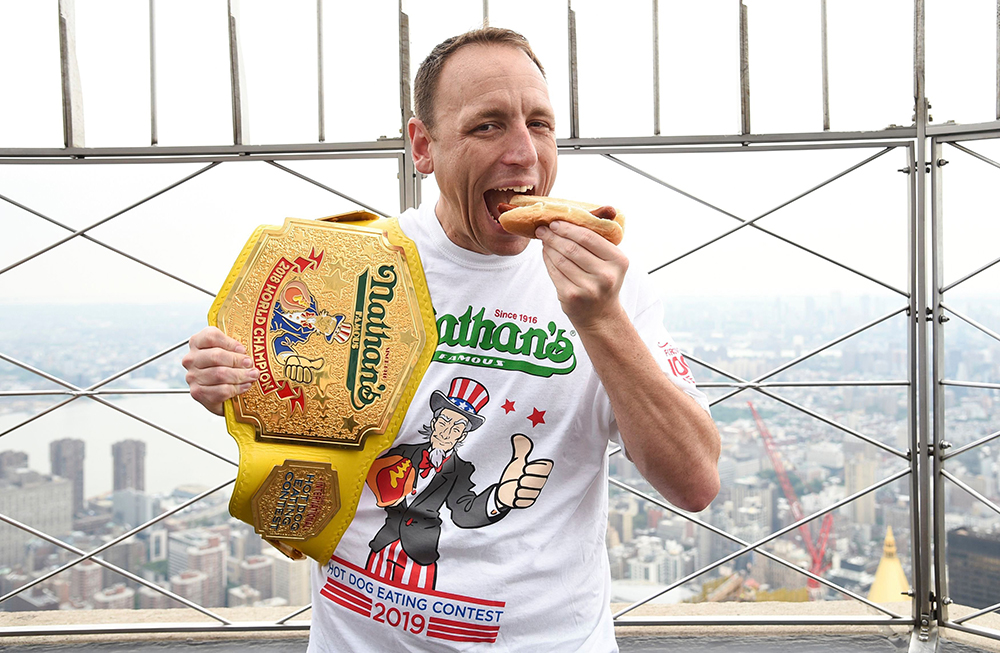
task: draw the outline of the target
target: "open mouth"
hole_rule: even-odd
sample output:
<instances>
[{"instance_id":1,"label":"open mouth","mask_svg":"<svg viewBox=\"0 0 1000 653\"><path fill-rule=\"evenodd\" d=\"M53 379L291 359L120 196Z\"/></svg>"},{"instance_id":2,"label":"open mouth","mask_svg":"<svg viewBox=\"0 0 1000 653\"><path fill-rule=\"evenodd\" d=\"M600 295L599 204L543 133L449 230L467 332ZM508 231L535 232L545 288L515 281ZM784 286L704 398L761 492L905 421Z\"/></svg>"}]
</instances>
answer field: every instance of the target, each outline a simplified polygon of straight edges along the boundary
<instances>
[{"instance_id":1,"label":"open mouth","mask_svg":"<svg viewBox=\"0 0 1000 653\"><path fill-rule=\"evenodd\" d=\"M484 201L488 210L494 221L499 222L499 217L502 212L498 207L500 203L510 203L511 199L516 195L534 195L534 186L511 186L487 190L483 195Z\"/></svg>"}]
</instances>

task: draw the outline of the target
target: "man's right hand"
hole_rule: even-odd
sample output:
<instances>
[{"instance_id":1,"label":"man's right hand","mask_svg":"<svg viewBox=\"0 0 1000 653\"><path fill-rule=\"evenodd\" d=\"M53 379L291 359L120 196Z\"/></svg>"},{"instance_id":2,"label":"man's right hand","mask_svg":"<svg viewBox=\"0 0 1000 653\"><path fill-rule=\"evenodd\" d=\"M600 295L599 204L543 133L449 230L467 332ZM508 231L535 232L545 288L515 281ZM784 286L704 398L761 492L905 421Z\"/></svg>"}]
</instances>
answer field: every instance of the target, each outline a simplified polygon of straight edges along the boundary
<instances>
[{"instance_id":1,"label":"man's right hand","mask_svg":"<svg viewBox=\"0 0 1000 653\"><path fill-rule=\"evenodd\" d=\"M186 377L191 396L216 415L224 415L223 406L224 402L248 390L259 375L243 345L236 340L227 336L216 327L207 327L191 338L189 342L190 349L181 362L188 371Z\"/></svg>"}]
</instances>

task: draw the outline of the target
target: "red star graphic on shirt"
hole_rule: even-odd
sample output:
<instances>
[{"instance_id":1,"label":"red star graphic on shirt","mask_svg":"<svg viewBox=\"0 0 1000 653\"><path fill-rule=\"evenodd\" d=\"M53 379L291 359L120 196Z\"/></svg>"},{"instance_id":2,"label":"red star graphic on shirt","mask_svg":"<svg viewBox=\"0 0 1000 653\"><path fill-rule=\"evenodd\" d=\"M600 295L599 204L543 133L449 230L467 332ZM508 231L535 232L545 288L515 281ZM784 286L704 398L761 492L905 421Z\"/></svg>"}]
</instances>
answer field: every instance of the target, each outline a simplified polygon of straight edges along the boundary
<instances>
[{"instance_id":1,"label":"red star graphic on shirt","mask_svg":"<svg viewBox=\"0 0 1000 653\"><path fill-rule=\"evenodd\" d=\"M545 411L540 411L536 408L533 408L533 412L527 419L532 422L533 429L540 423L545 423L544 417Z\"/></svg>"},{"instance_id":2,"label":"red star graphic on shirt","mask_svg":"<svg viewBox=\"0 0 1000 653\"><path fill-rule=\"evenodd\" d=\"M514 405L514 401L507 399L505 403L502 406L502 407L507 415L515 410Z\"/></svg>"}]
</instances>

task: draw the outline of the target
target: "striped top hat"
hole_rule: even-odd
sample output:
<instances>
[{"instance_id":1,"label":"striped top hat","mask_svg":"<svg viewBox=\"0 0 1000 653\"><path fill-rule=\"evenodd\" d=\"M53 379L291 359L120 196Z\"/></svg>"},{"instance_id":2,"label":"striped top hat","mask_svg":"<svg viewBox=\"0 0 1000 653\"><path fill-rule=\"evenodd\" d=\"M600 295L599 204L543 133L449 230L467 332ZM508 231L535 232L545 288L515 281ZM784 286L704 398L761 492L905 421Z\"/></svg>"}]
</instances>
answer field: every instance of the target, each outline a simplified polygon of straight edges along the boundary
<instances>
[{"instance_id":1,"label":"striped top hat","mask_svg":"<svg viewBox=\"0 0 1000 653\"><path fill-rule=\"evenodd\" d=\"M434 390L430 398L430 406L433 412L446 408L458 412L470 420L470 430L475 430L484 423L485 418L478 414L489 400L488 392L485 387L476 381L468 378L459 377L452 380L450 389L447 396L439 390Z\"/></svg>"}]
</instances>

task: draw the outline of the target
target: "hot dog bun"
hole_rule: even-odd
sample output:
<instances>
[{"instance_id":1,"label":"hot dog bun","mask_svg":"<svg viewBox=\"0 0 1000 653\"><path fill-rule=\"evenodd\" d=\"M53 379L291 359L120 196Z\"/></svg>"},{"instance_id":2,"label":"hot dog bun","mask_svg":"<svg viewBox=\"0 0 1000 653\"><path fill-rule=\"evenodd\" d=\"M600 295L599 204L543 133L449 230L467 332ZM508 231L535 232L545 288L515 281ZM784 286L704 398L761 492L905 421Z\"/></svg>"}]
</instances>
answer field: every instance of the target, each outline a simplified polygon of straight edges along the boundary
<instances>
[{"instance_id":1,"label":"hot dog bun","mask_svg":"<svg viewBox=\"0 0 1000 653\"><path fill-rule=\"evenodd\" d=\"M516 195L509 201L515 208L502 213L499 218L501 226L510 233L530 238L535 238L535 230L538 226L547 225L553 221L560 220L573 223L594 231L617 246L623 238L624 216L610 207L570 200L538 196ZM590 212L599 209L603 209L597 213L614 212L614 219L599 218Z\"/></svg>"}]
</instances>

